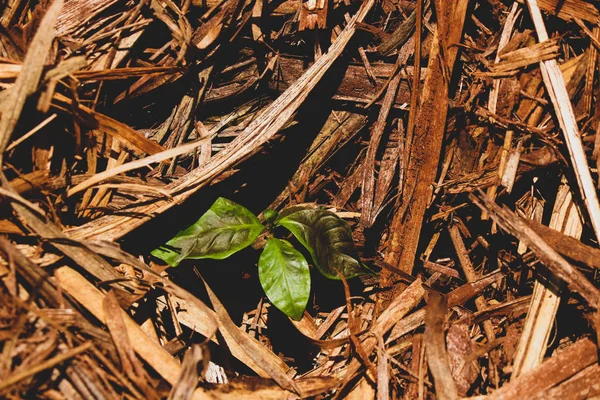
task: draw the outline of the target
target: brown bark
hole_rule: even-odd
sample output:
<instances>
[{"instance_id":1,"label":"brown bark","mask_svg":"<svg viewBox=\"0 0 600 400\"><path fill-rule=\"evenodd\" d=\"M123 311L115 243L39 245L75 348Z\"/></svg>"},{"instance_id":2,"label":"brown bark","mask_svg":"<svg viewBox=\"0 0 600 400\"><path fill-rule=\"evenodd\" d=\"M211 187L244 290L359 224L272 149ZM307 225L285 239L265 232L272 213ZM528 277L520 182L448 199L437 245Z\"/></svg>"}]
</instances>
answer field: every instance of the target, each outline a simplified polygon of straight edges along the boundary
<instances>
[{"instance_id":1,"label":"brown bark","mask_svg":"<svg viewBox=\"0 0 600 400\"><path fill-rule=\"evenodd\" d=\"M444 137L449 100L449 81L458 53L456 44L460 42L468 0L461 0L456 2L435 1L438 21L438 32L433 42L429 60L428 71L422 92L422 98L417 117L409 164L406 173L405 187L403 193L401 207L397 210L390 227L390 237L386 262L396 266L410 274L414 267L421 230L426 211L430 201L438 167ZM391 275L383 270L381 278L383 284L389 284Z\"/></svg>"}]
</instances>

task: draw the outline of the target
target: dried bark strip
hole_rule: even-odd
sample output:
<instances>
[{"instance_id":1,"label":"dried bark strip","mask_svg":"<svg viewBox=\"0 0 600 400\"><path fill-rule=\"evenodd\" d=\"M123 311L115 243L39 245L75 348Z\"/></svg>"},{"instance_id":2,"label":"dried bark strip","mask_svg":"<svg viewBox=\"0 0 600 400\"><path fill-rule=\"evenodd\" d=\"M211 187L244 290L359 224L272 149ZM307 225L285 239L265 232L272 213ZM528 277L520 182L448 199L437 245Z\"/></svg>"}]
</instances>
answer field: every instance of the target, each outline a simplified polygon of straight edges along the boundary
<instances>
[{"instance_id":1,"label":"dried bark strip","mask_svg":"<svg viewBox=\"0 0 600 400\"><path fill-rule=\"evenodd\" d=\"M379 53L383 55L387 55L391 54L394 50L402 46L410 37L415 28L417 17L417 13L415 9L411 14L406 20L402 22L398 28L383 43L379 45L377 49Z\"/></svg>"},{"instance_id":2,"label":"dried bark strip","mask_svg":"<svg viewBox=\"0 0 600 400\"><path fill-rule=\"evenodd\" d=\"M514 357L512 378L531 369L540 364L547 351L548 340L553 329L557 312L561 299L560 293L562 285L551 271L546 270L542 279L536 279L531 302L522 334ZM563 182L558 190L549 226L550 230L559 230L563 233L573 236L576 241L581 236L583 228L581 219L577 208L573 202L571 191L563 177ZM530 220L537 222L535 218Z\"/></svg>"},{"instance_id":3,"label":"dried bark strip","mask_svg":"<svg viewBox=\"0 0 600 400\"><path fill-rule=\"evenodd\" d=\"M489 307L485 310L470 314L458 320L451 322L454 323L463 323L476 324L496 316L507 315L513 313L525 312L528 308L531 300L531 296L524 296L514 300Z\"/></svg>"},{"instance_id":4,"label":"dried bark strip","mask_svg":"<svg viewBox=\"0 0 600 400\"><path fill-rule=\"evenodd\" d=\"M60 305L58 289L49 281L49 277L47 273L28 258L13 244L4 236L0 236L0 256L8 262L14 263L17 267L16 270L18 275L22 276L29 286L35 287L39 295L53 307L57 307Z\"/></svg>"},{"instance_id":5,"label":"dried bark strip","mask_svg":"<svg viewBox=\"0 0 600 400\"><path fill-rule=\"evenodd\" d=\"M532 64L551 59L556 58L559 54L560 47L556 40L551 40L546 42L541 42L534 45L523 48L499 55L500 62L498 62L490 66L491 75L494 76L508 75L516 73L519 69Z\"/></svg>"},{"instance_id":6,"label":"dried bark strip","mask_svg":"<svg viewBox=\"0 0 600 400\"><path fill-rule=\"evenodd\" d=\"M136 356L129 337L125 323L121 313L121 308L114 291L110 291L105 297L103 301L104 314L106 318L106 325L111 335L121 363L121 367L125 375L129 377L143 392L147 399L158 399L158 397L149 383L150 379L140 361Z\"/></svg>"},{"instance_id":7,"label":"dried bark strip","mask_svg":"<svg viewBox=\"0 0 600 400\"><path fill-rule=\"evenodd\" d=\"M200 377L199 364L204 357L201 345L194 344L185 353L182 363L182 370L178 382L172 388L167 400L187 399L191 396L198 383Z\"/></svg>"},{"instance_id":8,"label":"dried bark strip","mask_svg":"<svg viewBox=\"0 0 600 400\"><path fill-rule=\"evenodd\" d=\"M473 283L468 283L454 290L446 295L447 302L449 308L462 304L470 299L479 293L488 286L500 279L502 275L499 271L495 271ZM425 321L425 309L421 309L398 321L393 328L387 341L388 343L399 338L422 325Z\"/></svg>"},{"instance_id":9,"label":"dried bark strip","mask_svg":"<svg viewBox=\"0 0 600 400\"><path fill-rule=\"evenodd\" d=\"M412 371L416 371L421 379L420 373L421 364L425 361L421 354L423 349L423 334L416 334L412 340L412 357L410 367ZM408 384L403 398L409 400L414 399L418 397L418 393L419 387L418 382L412 382L411 380Z\"/></svg>"},{"instance_id":10,"label":"dried bark strip","mask_svg":"<svg viewBox=\"0 0 600 400\"><path fill-rule=\"evenodd\" d=\"M358 102L367 104L374 101L376 105L381 104L381 100L375 95L386 85L389 78L395 69L393 64L373 63L371 66L376 79L375 86L369 80L369 76L365 71L364 66L351 64L346 68L344 77L337 89L334 99ZM305 72L302 60L283 55L278 58L279 68L286 72L283 77L271 80L269 84L270 89L279 92L283 92ZM410 89L406 80L414 76L415 69L411 66L406 66L406 74L403 69L398 73L404 78L401 82L393 106L397 106L410 102ZM219 99L232 90L226 86L222 88L212 88L207 95L206 102L210 102ZM417 75L422 73L420 68Z\"/></svg>"},{"instance_id":11,"label":"dried bark strip","mask_svg":"<svg viewBox=\"0 0 600 400\"><path fill-rule=\"evenodd\" d=\"M484 195L478 195L470 194L469 198L483 210L488 212L494 221L505 230L520 240L535 253L537 257L561 279L566 282L571 290L579 292L584 299L588 302L590 306L596 309L600 308L600 293L596 287L578 270L571 265L550 246L513 212L506 208L499 206Z\"/></svg>"},{"instance_id":12,"label":"dried bark strip","mask_svg":"<svg viewBox=\"0 0 600 400\"><path fill-rule=\"evenodd\" d=\"M425 289L421 280L417 278L412 284L407 287L404 291L395 297L387 308L382 312L371 330L373 334L368 336L362 341L363 349L368 353L374 352L378 342L378 337L385 335L393 326L397 321L407 315L409 311L418 305L425 295ZM354 358L346 370L346 376L352 376L358 371L361 366L361 362Z\"/></svg>"},{"instance_id":13,"label":"dried bark strip","mask_svg":"<svg viewBox=\"0 0 600 400\"><path fill-rule=\"evenodd\" d=\"M267 208L275 209L279 208L290 196L300 194L301 201L303 201L308 182L331 156L342 146L346 143L363 128L366 122L366 117L356 114L347 114L342 117L341 121L336 120L335 115L332 113L325 125L313 142L306 156L291 179L288 185Z\"/></svg>"},{"instance_id":14,"label":"dried bark strip","mask_svg":"<svg viewBox=\"0 0 600 400\"><path fill-rule=\"evenodd\" d=\"M574 238L568 236L558 231L532 220L524 221L528 225L548 244L554 248L557 252L574 261L583 263L592 268L600 268L600 249L595 248L584 244L580 241Z\"/></svg>"},{"instance_id":15,"label":"dried bark strip","mask_svg":"<svg viewBox=\"0 0 600 400\"><path fill-rule=\"evenodd\" d=\"M146 138L140 133L129 126L112 118L79 104L73 108L73 101L65 96L57 93L54 96L54 106L64 111L70 112L74 109L76 113L75 117L78 122L92 129L97 129L123 142L138 154L148 153L149 154L156 154L165 150L163 146Z\"/></svg>"},{"instance_id":16,"label":"dried bark strip","mask_svg":"<svg viewBox=\"0 0 600 400\"><path fill-rule=\"evenodd\" d=\"M63 233L61 229L51 222L47 221L21 204L14 202L11 205L15 211L22 219L27 227L34 233L45 239L52 241L52 245L79 264L83 268L99 280L110 282L120 282L122 277L110 264L97 254L93 252L86 247L77 243L69 243L69 237ZM125 282L121 282L120 285L134 289ZM6 182L5 185L10 185ZM113 284L117 286L120 284Z\"/></svg>"},{"instance_id":17,"label":"dried bark strip","mask_svg":"<svg viewBox=\"0 0 600 400\"><path fill-rule=\"evenodd\" d=\"M225 385L211 385L205 389L214 399L223 400L294 400L299 399L297 395L283 389L269 379L250 377L244 377L244 379L237 380ZM337 386L339 382L336 378L328 376L323 377L301 378L295 381L305 397L315 396L333 389Z\"/></svg>"},{"instance_id":18,"label":"dried bark strip","mask_svg":"<svg viewBox=\"0 0 600 400\"><path fill-rule=\"evenodd\" d=\"M406 173L402 210L396 212L390 227L391 237L391 249L386 256L386 262L397 266L408 274L412 272L417 251L423 219L430 200L438 166L448 110L448 79L451 75L458 52L458 47L465 18L468 0L460 0L455 2L435 1L438 21L438 32L434 35L427 73L422 93L422 102L419 108L411 151L411 156ZM390 273L382 272L382 283L387 284L390 278ZM406 219L403 211L408 208Z\"/></svg>"},{"instance_id":19,"label":"dried bark strip","mask_svg":"<svg viewBox=\"0 0 600 400\"><path fill-rule=\"evenodd\" d=\"M539 0L539 6L545 11L568 21L575 17L592 23L596 23L600 17L600 12L593 3L582 0ZM526 2L526 0L516 0L522 4Z\"/></svg>"},{"instance_id":20,"label":"dried bark strip","mask_svg":"<svg viewBox=\"0 0 600 400\"><path fill-rule=\"evenodd\" d=\"M427 357L428 365L434 379L437 398L442 399L458 399L458 391L451 372L450 366L450 362L446 348L446 344L444 332L444 323L447 307L446 298L438 292L430 291L429 296L425 320L425 326L424 341Z\"/></svg>"},{"instance_id":21,"label":"dried bark strip","mask_svg":"<svg viewBox=\"0 0 600 400\"><path fill-rule=\"evenodd\" d=\"M466 277L468 282L474 282L479 278L475 272L457 225L452 225L449 229L450 236L463 271ZM493 325L489 319L483 322L484 330L489 343L493 342L496 338ZM488 305L484 297L481 295L475 298L475 303L478 311L483 311L487 309Z\"/></svg>"},{"instance_id":22,"label":"dried bark strip","mask_svg":"<svg viewBox=\"0 0 600 400\"><path fill-rule=\"evenodd\" d=\"M247 333L240 330L231 319L225 308L205 281L203 281L209 297L212 303L219 322L219 329L224 330L234 338L234 339L257 365L264 370L284 389L300 394L300 389L291 378L287 375L288 371L284 370L279 362L274 361L265 350L263 344L258 344L250 339Z\"/></svg>"},{"instance_id":23,"label":"dried bark strip","mask_svg":"<svg viewBox=\"0 0 600 400\"><path fill-rule=\"evenodd\" d=\"M377 369L378 373L377 378L377 400L389 400L390 398L389 388L390 378L390 369L388 365L389 361L388 362L389 357L385 350L385 345L382 337L378 337L377 356L378 361L377 365Z\"/></svg>"},{"instance_id":24,"label":"dried bark strip","mask_svg":"<svg viewBox=\"0 0 600 400\"><path fill-rule=\"evenodd\" d=\"M371 136L365 160L363 164L362 189L361 195L362 207L361 223L366 227L372 226L375 218L375 210L373 208L373 204L375 192L375 160L387 121L390 110L397 93L398 88L400 84L401 76L397 73L391 80L389 84L377 119L371 131ZM397 63L405 64L406 60L401 60L399 55Z\"/></svg>"},{"instance_id":25,"label":"dried bark strip","mask_svg":"<svg viewBox=\"0 0 600 400\"><path fill-rule=\"evenodd\" d=\"M360 331L361 321L359 316L357 319L356 311L352 306L350 289L346 279L342 275L338 273L344 286L344 290L346 301L346 307L348 315L347 329L350 342L354 351L363 365L364 365L370 380L376 382L379 386L378 377L378 370L370 359L370 352L366 352L358 337ZM352 375L347 375L344 381L344 385L352 379Z\"/></svg>"},{"instance_id":26,"label":"dried bark strip","mask_svg":"<svg viewBox=\"0 0 600 400\"><path fill-rule=\"evenodd\" d=\"M378 216L386 205L386 201L390 194L390 188L398 166L399 161L403 159L405 135L404 128L402 120L398 120L396 129L390 133L389 139L380 163L379 172L373 203L372 216L373 221ZM401 192L402 176L400 172L400 180L398 192Z\"/></svg>"},{"instance_id":27,"label":"dried bark strip","mask_svg":"<svg viewBox=\"0 0 600 400\"><path fill-rule=\"evenodd\" d=\"M530 398L540 394L574 375L585 368L597 362L598 358L596 345L590 340L586 338L579 341L546 360L539 366L530 372L526 373L506 384L485 398L488 400L505 400L520 398Z\"/></svg>"},{"instance_id":28,"label":"dried bark strip","mask_svg":"<svg viewBox=\"0 0 600 400\"><path fill-rule=\"evenodd\" d=\"M531 398L531 400L562 399L560 400L580 400L589 399L600 395L600 365L596 364L592 364L575 375L566 381L555 387L546 391L540 392Z\"/></svg>"},{"instance_id":29,"label":"dried bark strip","mask_svg":"<svg viewBox=\"0 0 600 400\"><path fill-rule=\"evenodd\" d=\"M476 349L475 343L471 340L470 333L470 322L464 322L462 323L455 323L451 324L446 337L446 346L453 378L460 396L466 396L472 385L479 375L480 369L478 362L474 360L473 354Z\"/></svg>"}]
</instances>

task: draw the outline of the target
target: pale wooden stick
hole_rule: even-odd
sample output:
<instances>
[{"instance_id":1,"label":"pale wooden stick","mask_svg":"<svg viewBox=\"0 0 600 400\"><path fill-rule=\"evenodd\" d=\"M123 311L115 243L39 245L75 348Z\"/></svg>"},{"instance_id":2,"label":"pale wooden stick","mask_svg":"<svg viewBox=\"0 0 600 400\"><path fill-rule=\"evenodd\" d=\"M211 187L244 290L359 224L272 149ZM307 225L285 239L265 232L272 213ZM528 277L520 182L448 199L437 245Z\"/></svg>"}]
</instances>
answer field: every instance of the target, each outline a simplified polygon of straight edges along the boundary
<instances>
[{"instance_id":1,"label":"pale wooden stick","mask_svg":"<svg viewBox=\"0 0 600 400\"><path fill-rule=\"evenodd\" d=\"M581 194L589 213L596 237L600 240L600 206L594 184L589 169L586 157L579 133L576 119L561 71L556 60L548 60L540 62L540 67L545 86L554 106L559 123L564 135L568 150L575 172ZM540 42L548 40L548 36L541 12L536 0L526 0Z\"/></svg>"},{"instance_id":2,"label":"pale wooden stick","mask_svg":"<svg viewBox=\"0 0 600 400\"><path fill-rule=\"evenodd\" d=\"M524 328L517 347L511 379L514 379L524 373L533 369L541 363L548 346L548 340L554 323L555 317L560 301L560 293L543 284L540 280L536 280L532 298ZM549 226L554 229L576 238L580 237L582 232L582 225L580 217L569 188L564 181L558 192ZM547 281L557 283L558 279L550 270L545 275Z\"/></svg>"},{"instance_id":3,"label":"pale wooden stick","mask_svg":"<svg viewBox=\"0 0 600 400\"><path fill-rule=\"evenodd\" d=\"M17 139L13 142L7 147L6 151L10 151L11 150L32 136L39 131L44 127L47 125L57 117L57 114L52 114L51 116L47 118L39 124L34 128L29 131L29 132Z\"/></svg>"},{"instance_id":4,"label":"pale wooden stick","mask_svg":"<svg viewBox=\"0 0 600 400\"><path fill-rule=\"evenodd\" d=\"M171 149L168 149L141 159L135 160L106 170L96 174L84 181L71 188L67 192L67 197L68 197L94 186L103 181L120 174L126 172L141 168L184 154L188 153L199 147L204 143L204 139L200 139Z\"/></svg>"}]
</instances>

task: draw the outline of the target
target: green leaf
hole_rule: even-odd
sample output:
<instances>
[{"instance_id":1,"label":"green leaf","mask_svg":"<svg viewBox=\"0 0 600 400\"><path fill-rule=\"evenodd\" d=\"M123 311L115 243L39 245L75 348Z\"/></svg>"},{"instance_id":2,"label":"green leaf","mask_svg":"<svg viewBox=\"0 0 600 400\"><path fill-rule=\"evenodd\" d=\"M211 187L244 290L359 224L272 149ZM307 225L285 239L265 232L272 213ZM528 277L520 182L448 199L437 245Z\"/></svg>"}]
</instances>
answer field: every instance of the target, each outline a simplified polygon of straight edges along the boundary
<instances>
[{"instance_id":1,"label":"green leaf","mask_svg":"<svg viewBox=\"0 0 600 400\"><path fill-rule=\"evenodd\" d=\"M276 225L286 227L310 253L314 263L323 275L331 279L340 279L338 271L346 278L351 278L369 272L368 268L361 262L353 242L351 230L348 224L332 212L322 209L304 209L288 214L276 221Z\"/></svg>"},{"instance_id":2,"label":"green leaf","mask_svg":"<svg viewBox=\"0 0 600 400\"><path fill-rule=\"evenodd\" d=\"M180 232L163 246L153 251L153 255L163 260L172 266L177 266L183 259L201 259L205 258L218 259L223 259L248 246L255 240L264 229L264 227L253 213L244 207L224 198L218 198L204 215L191 226Z\"/></svg>"},{"instance_id":3,"label":"green leaf","mask_svg":"<svg viewBox=\"0 0 600 400\"><path fill-rule=\"evenodd\" d=\"M278 212L276 210L268 209L264 211L264 218L267 223L271 223L275 221L276 220L278 216Z\"/></svg>"},{"instance_id":4,"label":"green leaf","mask_svg":"<svg viewBox=\"0 0 600 400\"><path fill-rule=\"evenodd\" d=\"M301 319L309 298L311 281L308 264L304 256L287 241L270 237L259 259L258 268L260 282L269 300L279 309L287 315L296 320Z\"/></svg>"},{"instance_id":5,"label":"green leaf","mask_svg":"<svg viewBox=\"0 0 600 400\"><path fill-rule=\"evenodd\" d=\"M166 245L164 245L154 250L150 253L154 256L161 259L171 266L177 266L180 262L180 252L176 251L176 249L170 248Z\"/></svg>"}]
</instances>

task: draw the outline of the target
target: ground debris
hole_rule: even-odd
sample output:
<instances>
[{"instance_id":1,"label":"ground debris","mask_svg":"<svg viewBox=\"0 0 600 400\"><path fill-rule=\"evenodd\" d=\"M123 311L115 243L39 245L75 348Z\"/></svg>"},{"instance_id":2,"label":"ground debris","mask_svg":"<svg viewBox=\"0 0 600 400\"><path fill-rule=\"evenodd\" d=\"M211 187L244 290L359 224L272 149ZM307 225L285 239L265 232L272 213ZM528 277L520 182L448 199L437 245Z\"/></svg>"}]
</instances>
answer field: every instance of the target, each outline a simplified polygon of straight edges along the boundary
<instances>
[{"instance_id":1,"label":"ground debris","mask_svg":"<svg viewBox=\"0 0 600 400\"><path fill-rule=\"evenodd\" d=\"M293 0L270 2L263 0L49 0L34 2L7 0L0 12L0 398L251 399L479 399L546 398L585 399L600 395L598 353L600 333L600 213L598 167L600 160L600 4L590 0ZM177 268L168 266L154 251L199 219L220 196L246 208L260 229L252 246L226 257L185 259ZM289 319L261 288L259 253L286 221L304 227L275 242L310 267L311 293L304 313ZM333 266L335 257L357 264L351 270L370 273L348 280ZM327 264L331 280L314 273ZM291 218L300 210L320 218ZM325 239L339 247L324 249Z\"/></svg>"}]
</instances>

